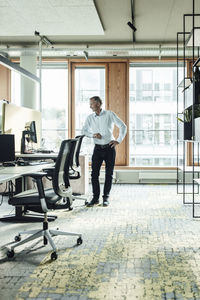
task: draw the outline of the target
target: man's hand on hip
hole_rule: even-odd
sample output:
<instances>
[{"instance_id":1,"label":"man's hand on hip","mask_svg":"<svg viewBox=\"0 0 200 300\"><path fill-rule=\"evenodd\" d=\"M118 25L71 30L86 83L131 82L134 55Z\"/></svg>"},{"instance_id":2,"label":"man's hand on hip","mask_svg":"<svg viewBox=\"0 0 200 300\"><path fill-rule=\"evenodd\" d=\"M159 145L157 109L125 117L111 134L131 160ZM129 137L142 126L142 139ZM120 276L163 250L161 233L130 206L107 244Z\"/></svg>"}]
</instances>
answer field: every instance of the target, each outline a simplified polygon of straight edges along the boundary
<instances>
[{"instance_id":1,"label":"man's hand on hip","mask_svg":"<svg viewBox=\"0 0 200 300\"><path fill-rule=\"evenodd\" d=\"M93 138L101 139L102 137L100 133L97 133L93 135Z\"/></svg>"},{"instance_id":2,"label":"man's hand on hip","mask_svg":"<svg viewBox=\"0 0 200 300\"><path fill-rule=\"evenodd\" d=\"M120 142L114 140L110 142L109 145L111 145L111 149L113 147L116 147L119 143Z\"/></svg>"}]
</instances>

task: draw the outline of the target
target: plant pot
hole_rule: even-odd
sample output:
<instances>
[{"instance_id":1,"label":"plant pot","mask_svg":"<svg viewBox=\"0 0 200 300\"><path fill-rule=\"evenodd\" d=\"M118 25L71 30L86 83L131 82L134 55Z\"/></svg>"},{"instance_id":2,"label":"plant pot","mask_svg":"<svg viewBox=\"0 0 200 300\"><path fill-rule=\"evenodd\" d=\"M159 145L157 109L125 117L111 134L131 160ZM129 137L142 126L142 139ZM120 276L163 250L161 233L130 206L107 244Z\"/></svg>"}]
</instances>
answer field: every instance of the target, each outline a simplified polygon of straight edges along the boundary
<instances>
[{"instance_id":1,"label":"plant pot","mask_svg":"<svg viewBox=\"0 0 200 300\"><path fill-rule=\"evenodd\" d=\"M191 140L192 138L192 122L185 122L184 125L184 140Z\"/></svg>"}]
</instances>

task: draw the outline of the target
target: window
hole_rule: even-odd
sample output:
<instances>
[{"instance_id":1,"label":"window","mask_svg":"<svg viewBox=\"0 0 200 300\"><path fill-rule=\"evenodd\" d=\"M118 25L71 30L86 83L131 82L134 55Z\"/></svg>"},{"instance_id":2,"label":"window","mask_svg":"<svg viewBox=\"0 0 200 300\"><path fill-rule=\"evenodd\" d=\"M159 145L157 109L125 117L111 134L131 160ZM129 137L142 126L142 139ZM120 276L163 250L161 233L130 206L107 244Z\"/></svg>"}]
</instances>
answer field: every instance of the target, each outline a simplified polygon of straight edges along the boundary
<instances>
[{"instance_id":1,"label":"window","mask_svg":"<svg viewBox=\"0 0 200 300\"><path fill-rule=\"evenodd\" d=\"M42 69L42 142L41 146L53 150L58 150L60 146L61 141L68 138L68 71L66 63L43 64Z\"/></svg>"},{"instance_id":2,"label":"window","mask_svg":"<svg viewBox=\"0 0 200 300\"><path fill-rule=\"evenodd\" d=\"M11 71L11 95L12 103L19 106L21 105L21 75L18 73L14 71Z\"/></svg>"},{"instance_id":3,"label":"window","mask_svg":"<svg viewBox=\"0 0 200 300\"><path fill-rule=\"evenodd\" d=\"M75 135L80 135L83 126L86 119L88 115L92 113L92 112L89 106L89 99L93 96L98 96L102 99L103 103L103 108L105 108L105 67L99 67L93 66L95 67L76 67L75 72ZM82 151L91 155L93 147L93 140L90 138L84 138L82 147Z\"/></svg>"},{"instance_id":4,"label":"window","mask_svg":"<svg viewBox=\"0 0 200 300\"><path fill-rule=\"evenodd\" d=\"M42 65L42 139L41 146L49 149L57 151L59 148L62 140L68 138L69 133L68 130L68 69L66 63L47 63ZM21 105L21 81L20 76L18 73L11 71L11 95L12 103L17 105ZM36 91L37 98L39 94L38 90ZM38 99L36 99L36 103L38 103ZM40 87L37 84L37 89Z\"/></svg>"},{"instance_id":5,"label":"window","mask_svg":"<svg viewBox=\"0 0 200 300\"><path fill-rule=\"evenodd\" d=\"M130 130L129 134L130 138L129 141L130 165L135 166L176 166L176 160L176 94L177 90L176 73L176 64L169 64L165 63L161 64L152 64L132 64L130 67L130 93L129 110Z\"/></svg>"}]
</instances>

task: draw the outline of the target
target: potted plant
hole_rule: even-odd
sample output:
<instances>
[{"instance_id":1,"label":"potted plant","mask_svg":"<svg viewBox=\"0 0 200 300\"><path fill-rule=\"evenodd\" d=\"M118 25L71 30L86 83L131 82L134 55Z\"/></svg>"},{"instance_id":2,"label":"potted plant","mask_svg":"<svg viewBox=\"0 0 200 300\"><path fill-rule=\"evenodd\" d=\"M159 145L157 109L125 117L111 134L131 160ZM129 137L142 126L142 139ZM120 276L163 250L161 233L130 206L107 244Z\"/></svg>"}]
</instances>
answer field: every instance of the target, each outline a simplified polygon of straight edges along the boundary
<instances>
[{"instance_id":1,"label":"potted plant","mask_svg":"<svg viewBox=\"0 0 200 300\"><path fill-rule=\"evenodd\" d=\"M178 117L177 119L182 122L184 123L184 140L191 140L192 138L192 105L190 106L184 110L183 115L184 115L184 119L182 119ZM194 119L196 119L200 117L200 104L194 104Z\"/></svg>"}]
</instances>

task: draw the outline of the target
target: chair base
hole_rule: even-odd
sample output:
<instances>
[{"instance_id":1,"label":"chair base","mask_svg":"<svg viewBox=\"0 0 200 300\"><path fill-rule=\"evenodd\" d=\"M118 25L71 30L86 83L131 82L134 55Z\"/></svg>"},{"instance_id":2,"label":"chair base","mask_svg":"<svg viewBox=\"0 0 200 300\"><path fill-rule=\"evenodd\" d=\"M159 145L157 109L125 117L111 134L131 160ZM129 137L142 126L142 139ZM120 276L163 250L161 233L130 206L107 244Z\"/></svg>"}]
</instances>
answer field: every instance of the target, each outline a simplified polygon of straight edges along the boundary
<instances>
[{"instance_id":1,"label":"chair base","mask_svg":"<svg viewBox=\"0 0 200 300\"><path fill-rule=\"evenodd\" d=\"M48 242L49 242L54 252L52 253L51 258L53 260L57 259L56 248L56 246L52 238L52 237L60 235L69 236L74 236L78 237L77 241L77 245L83 244L82 243L82 235L77 233L66 232L57 230L41 229L43 230L32 230L20 232L15 238L15 240L17 243L15 245L11 246L10 250L8 250L7 255L9 258L14 257L14 249L17 247L34 240L41 237L44 237L44 245L48 244ZM29 236L23 240L21 240L21 235L24 234L30 234L30 236Z\"/></svg>"}]
</instances>

